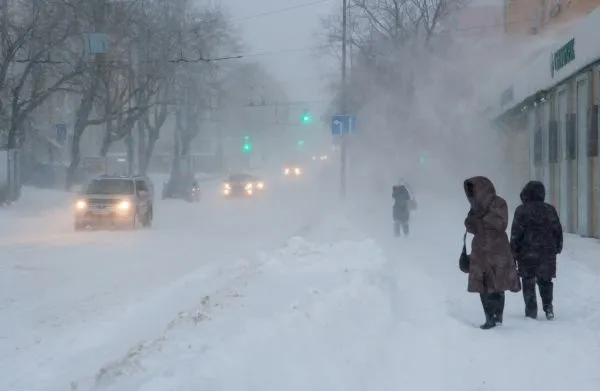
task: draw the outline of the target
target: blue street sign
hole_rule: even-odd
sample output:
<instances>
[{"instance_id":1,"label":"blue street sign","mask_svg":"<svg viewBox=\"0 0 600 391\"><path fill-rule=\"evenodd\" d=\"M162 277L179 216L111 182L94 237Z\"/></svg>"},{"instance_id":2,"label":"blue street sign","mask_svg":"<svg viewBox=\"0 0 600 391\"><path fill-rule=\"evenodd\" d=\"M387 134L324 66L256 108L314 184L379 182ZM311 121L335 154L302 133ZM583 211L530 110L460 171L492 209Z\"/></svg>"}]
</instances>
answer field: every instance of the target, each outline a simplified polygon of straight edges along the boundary
<instances>
[{"instance_id":1,"label":"blue street sign","mask_svg":"<svg viewBox=\"0 0 600 391\"><path fill-rule=\"evenodd\" d=\"M67 125L64 123L60 123L55 125L56 131L56 138L58 143L62 144L66 141L67 131Z\"/></svg>"},{"instance_id":2,"label":"blue street sign","mask_svg":"<svg viewBox=\"0 0 600 391\"><path fill-rule=\"evenodd\" d=\"M356 118L351 115L333 115L332 118L331 127L332 135L342 135L351 134L355 132L356 126Z\"/></svg>"},{"instance_id":3,"label":"blue street sign","mask_svg":"<svg viewBox=\"0 0 600 391\"><path fill-rule=\"evenodd\" d=\"M91 54L102 54L107 53L108 49L108 35L103 33L85 33L84 36L87 51Z\"/></svg>"}]
</instances>

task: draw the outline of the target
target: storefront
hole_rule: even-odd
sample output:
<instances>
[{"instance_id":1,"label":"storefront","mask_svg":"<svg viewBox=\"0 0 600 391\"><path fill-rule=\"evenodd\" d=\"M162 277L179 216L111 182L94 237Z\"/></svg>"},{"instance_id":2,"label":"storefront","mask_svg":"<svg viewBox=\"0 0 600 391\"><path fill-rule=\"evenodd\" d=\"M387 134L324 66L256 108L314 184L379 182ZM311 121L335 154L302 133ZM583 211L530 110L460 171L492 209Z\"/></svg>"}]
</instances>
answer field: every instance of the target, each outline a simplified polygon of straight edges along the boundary
<instances>
[{"instance_id":1,"label":"storefront","mask_svg":"<svg viewBox=\"0 0 600 391\"><path fill-rule=\"evenodd\" d=\"M600 161L598 157L598 135L600 92L600 48L596 38L600 29L600 8L583 19L569 31L562 41L558 42L521 70L509 88L502 93L494 117L502 125L502 129L511 128L517 144L517 134L525 132L529 141L529 167L521 167L529 174L529 178L543 181L547 190L547 200L557 208L566 231L586 236L600 237ZM515 128L514 124L525 124ZM523 121L514 120L521 117Z\"/></svg>"}]
</instances>

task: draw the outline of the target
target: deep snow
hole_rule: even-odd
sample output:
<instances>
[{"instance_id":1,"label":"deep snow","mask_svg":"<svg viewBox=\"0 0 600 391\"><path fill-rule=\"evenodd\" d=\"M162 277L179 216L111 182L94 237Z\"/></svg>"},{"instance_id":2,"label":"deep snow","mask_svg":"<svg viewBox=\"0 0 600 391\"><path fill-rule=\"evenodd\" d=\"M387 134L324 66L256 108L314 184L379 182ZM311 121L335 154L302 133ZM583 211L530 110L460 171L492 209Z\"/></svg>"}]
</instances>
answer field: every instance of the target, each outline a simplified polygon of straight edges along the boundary
<instances>
[{"instance_id":1,"label":"deep snow","mask_svg":"<svg viewBox=\"0 0 600 391\"><path fill-rule=\"evenodd\" d=\"M388 245L399 253L394 257L386 256L382 246L342 215L331 213L326 216L325 223L307 233L304 238L293 238L282 248L261 258L261 266L228 288L204 299L201 304L181 314L159 339L151 341L104 367L96 379L96 389L111 391L139 390L150 391L199 390L391 390L400 388L426 390L525 390L537 388L556 391L575 386L580 390L596 390L599 381L600 349L595 296L592 291L600 276L590 275L576 261L564 266L563 278L571 288L559 284L557 306L562 312L555 322L523 320L520 295L509 295L506 325L487 333L475 327L482 319L476 298L464 291L464 277L457 271L447 279L459 281L462 288L453 293L422 265L428 255L403 260L402 253L415 248L409 241Z\"/></svg>"},{"instance_id":2,"label":"deep snow","mask_svg":"<svg viewBox=\"0 0 600 391\"><path fill-rule=\"evenodd\" d=\"M390 193L375 194L367 187L353 189L345 205L322 194L335 194L332 188L315 183L274 189L274 195L254 204L221 202L216 197L191 208L186 204L168 202L160 205L165 212L153 230L126 234L98 233L81 238L66 229L55 232L53 241L45 240L42 227L36 234L18 233L5 240L1 247L10 251L11 260L2 262L0 388L15 391L57 390L154 391L201 390L393 390L402 389L462 391L529 390L562 391L570 386L580 391L597 390L600 379L600 297L596 294L600 281L600 245L595 241L567 236L556 285L556 321L524 320L521 294L508 294L504 326L485 332L476 327L484 320L477 295L466 293L466 277L458 271L457 262L461 244L465 204L441 200L419 190L419 210L414 214L411 238L391 238ZM47 212L60 222L60 209ZM46 222L46 214L32 219Z\"/></svg>"},{"instance_id":3,"label":"deep snow","mask_svg":"<svg viewBox=\"0 0 600 391\"><path fill-rule=\"evenodd\" d=\"M135 232L74 232L69 205L71 195L58 192L27 189L22 203L1 211L0 228L3 257L0 270L0 390L61 390L80 377L94 374L106 362L120 355L137 342L156 337L181 309L194 305L199 299L247 271L260 249L278 246L291 236L301 232L316 219L328 201L326 197L311 199L307 197L314 189L273 185L264 196L255 200L222 200L218 195L220 182L203 184L205 195L200 204L190 204L175 200L157 201L154 228ZM298 206L287 209L287 202Z\"/></svg>"}]
</instances>

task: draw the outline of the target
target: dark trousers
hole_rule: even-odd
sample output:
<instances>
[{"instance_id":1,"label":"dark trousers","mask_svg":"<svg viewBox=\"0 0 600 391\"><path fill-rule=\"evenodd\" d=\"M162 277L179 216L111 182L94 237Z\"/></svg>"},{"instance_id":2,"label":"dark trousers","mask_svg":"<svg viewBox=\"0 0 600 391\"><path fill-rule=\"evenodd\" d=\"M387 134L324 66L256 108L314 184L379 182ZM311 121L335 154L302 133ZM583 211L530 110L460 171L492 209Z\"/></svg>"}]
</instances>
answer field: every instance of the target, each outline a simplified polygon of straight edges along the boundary
<instances>
[{"instance_id":1,"label":"dark trousers","mask_svg":"<svg viewBox=\"0 0 600 391\"><path fill-rule=\"evenodd\" d=\"M394 235L397 237L401 235L401 229L404 235L404 236L408 236L409 232L409 222L407 221L395 220L394 223Z\"/></svg>"},{"instance_id":2,"label":"dark trousers","mask_svg":"<svg viewBox=\"0 0 600 391\"><path fill-rule=\"evenodd\" d=\"M538 310L537 299L535 288L537 283L541 299L544 312L553 311L553 282L551 279L547 279L536 277L534 273L522 273L522 288L525 305L525 315L536 319Z\"/></svg>"}]
</instances>

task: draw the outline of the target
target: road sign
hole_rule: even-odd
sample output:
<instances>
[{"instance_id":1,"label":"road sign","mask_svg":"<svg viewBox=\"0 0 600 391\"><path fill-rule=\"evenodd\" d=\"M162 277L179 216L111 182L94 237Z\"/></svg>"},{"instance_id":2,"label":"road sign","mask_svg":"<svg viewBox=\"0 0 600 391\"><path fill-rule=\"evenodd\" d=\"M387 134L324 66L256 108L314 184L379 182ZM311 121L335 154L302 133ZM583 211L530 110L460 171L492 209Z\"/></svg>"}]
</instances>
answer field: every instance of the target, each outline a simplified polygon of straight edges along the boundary
<instances>
[{"instance_id":1,"label":"road sign","mask_svg":"<svg viewBox=\"0 0 600 391\"><path fill-rule=\"evenodd\" d=\"M354 133L356 125L356 117L349 115L332 115L332 121L331 125L332 135L343 135L350 134Z\"/></svg>"},{"instance_id":2,"label":"road sign","mask_svg":"<svg viewBox=\"0 0 600 391\"><path fill-rule=\"evenodd\" d=\"M108 49L108 38L107 34L101 33L85 33L84 38L85 42L88 53L93 54L102 54L107 53Z\"/></svg>"},{"instance_id":3,"label":"road sign","mask_svg":"<svg viewBox=\"0 0 600 391\"><path fill-rule=\"evenodd\" d=\"M64 123L59 123L55 125L57 142L62 145L66 141L67 131L67 125Z\"/></svg>"}]
</instances>

